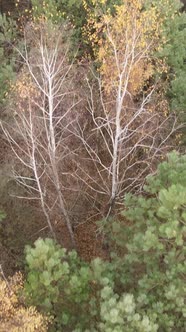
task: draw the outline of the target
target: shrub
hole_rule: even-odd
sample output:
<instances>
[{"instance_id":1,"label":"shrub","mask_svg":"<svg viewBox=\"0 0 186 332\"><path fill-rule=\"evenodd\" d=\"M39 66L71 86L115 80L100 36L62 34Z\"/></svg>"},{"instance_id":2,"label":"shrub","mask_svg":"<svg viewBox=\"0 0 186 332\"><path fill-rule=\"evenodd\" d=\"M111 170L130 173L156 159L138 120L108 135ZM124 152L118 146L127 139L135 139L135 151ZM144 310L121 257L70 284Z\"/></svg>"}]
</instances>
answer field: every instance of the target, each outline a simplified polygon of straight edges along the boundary
<instances>
[{"instance_id":1,"label":"shrub","mask_svg":"<svg viewBox=\"0 0 186 332\"><path fill-rule=\"evenodd\" d=\"M12 277L7 280L0 279L0 328L1 332L6 331L14 332L19 331L28 331L32 332L36 331L41 332L45 332L48 330L48 326L49 320L41 314L37 312L36 308L32 307L26 308L22 303L19 298L18 294L23 286L23 280L21 274L17 273Z\"/></svg>"}]
</instances>

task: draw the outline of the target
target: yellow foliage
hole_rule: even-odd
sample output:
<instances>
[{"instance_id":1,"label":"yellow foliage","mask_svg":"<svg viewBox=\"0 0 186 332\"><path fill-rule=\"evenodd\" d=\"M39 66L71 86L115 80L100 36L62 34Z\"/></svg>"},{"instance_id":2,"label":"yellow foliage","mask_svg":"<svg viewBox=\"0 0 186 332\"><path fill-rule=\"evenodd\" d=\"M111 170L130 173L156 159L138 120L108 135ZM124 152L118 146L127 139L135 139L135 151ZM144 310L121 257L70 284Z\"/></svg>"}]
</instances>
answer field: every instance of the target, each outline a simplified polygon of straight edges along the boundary
<instances>
[{"instance_id":1,"label":"yellow foliage","mask_svg":"<svg viewBox=\"0 0 186 332\"><path fill-rule=\"evenodd\" d=\"M126 88L129 93L134 96L142 89L146 81L153 75L155 67L165 72L167 68L161 68L161 64L156 61L153 56L154 52L160 48L160 38L163 19L160 14L159 9L154 6L144 10L143 6L144 0L125 0L122 5L115 6L116 13L113 17L108 10L101 18L96 20L95 15L98 15L98 10L90 14L86 33L94 49L97 60L100 65L100 72L102 77L102 81L106 92L109 93L114 89L122 82L122 86ZM94 0L95 8L99 8L99 0Z\"/></svg>"},{"instance_id":2,"label":"yellow foliage","mask_svg":"<svg viewBox=\"0 0 186 332\"><path fill-rule=\"evenodd\" d=\"M28 97L31 98L31 96L36 96L38 92L33 82L33 81L29 75L29 74L22 71L17 80L15 84L12 88L12 89L23 101L27 99Z\"/></svg>"},{"instance_id":3,"label":"yellow foliage","mask_svg":"<svg viewBox=\"0 0 186 332\"><path fill-rule=\"evenodd\" d=\"M19 293L23 286L23 279L21 273L16 273L13 277L8 280L0 279L0 332L18 332L22 331L29 332L36 332L34 331L43 332L47 332L48 328L49 319L48 319L38 312L35 307L31 307L27 308L21 303L18 297L18 293Z\"/></svg>"}]
</instances>

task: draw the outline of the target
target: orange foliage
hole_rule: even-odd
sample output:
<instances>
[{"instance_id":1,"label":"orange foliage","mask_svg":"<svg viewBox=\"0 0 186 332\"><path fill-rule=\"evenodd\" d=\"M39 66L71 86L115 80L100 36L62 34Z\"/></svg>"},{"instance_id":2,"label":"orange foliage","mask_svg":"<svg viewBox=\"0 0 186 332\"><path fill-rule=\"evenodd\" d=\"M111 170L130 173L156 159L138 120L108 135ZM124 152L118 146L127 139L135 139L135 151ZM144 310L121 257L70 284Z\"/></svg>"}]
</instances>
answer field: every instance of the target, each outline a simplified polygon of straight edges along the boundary
<instances>
[{"instance_id":1,"label":"orange foliage","mask_svg":"<svg viewBox=\"0 0 186 332\"><path fill-rule=\"evenodd\" d=\"M27 308L21 303L18 297L18 293L19 293L23 286L23 279L21 273L16 273L13 277L8 280L0 279L0 331L5 332L9 331L10 332L26 331L33 332L37 331L40 332L45 332L48 330L48 326L49 320L37 311L35 307L31 307Z\"/></svg>"}]
</instances>

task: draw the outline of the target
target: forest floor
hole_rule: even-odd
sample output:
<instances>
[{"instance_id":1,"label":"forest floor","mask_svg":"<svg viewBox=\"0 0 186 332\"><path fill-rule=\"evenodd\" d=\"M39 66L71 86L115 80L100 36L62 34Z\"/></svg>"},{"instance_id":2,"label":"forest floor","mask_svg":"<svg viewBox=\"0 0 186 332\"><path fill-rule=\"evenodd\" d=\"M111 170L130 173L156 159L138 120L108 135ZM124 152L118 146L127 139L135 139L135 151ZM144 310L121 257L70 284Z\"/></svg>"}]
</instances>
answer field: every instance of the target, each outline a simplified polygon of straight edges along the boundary
<instances>
[{"instance_id":1,"label":"forest floor","mask_svg":"<svg viewBox=\"0 0 186 332\"><path fill-rule=\"evenodd\" d=\"M25 245L32 244L39 237L50 237L46 223L39 207L31 200L17 198L16 196L23 196L23 189L11 178L12 164L12 152L9 145L1 138L0 141L0 209L6 214L6 218L0 222L0 263L6 275L12 275L18 270L23 270L24 266L24 251ZM102 242L102 236L98 233L97 220L85 221L78 225L77 226L74 231L78 253L82 259L89 261L96 257L108 258L108 254L106 249L103 249ZM58 242L65 248L70 249L70 241L66 227L60 223L56 222L55 229Z\"/></svg>"}]
</instances>

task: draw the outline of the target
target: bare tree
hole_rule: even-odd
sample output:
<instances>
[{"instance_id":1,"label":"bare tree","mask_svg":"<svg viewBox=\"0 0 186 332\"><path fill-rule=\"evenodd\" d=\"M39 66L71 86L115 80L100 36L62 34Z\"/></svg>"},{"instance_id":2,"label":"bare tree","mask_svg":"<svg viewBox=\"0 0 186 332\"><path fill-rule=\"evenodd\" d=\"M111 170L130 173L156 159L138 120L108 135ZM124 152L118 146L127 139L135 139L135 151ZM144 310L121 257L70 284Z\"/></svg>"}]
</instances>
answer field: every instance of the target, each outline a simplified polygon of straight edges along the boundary
<instances>
[{"instance_id":1,"label":"bare tree","mask_svg":"<svg viewBox=\"0 0 186 332\"><path fill-rule=\"evenodd\" d=\"M18 99L18 102L12 126L2 124L3 130L18 160L27 172L27 176L21 174L17 171L13 173L17 181L24 186L31 195L30 199L39 199L44 214L51 232L55 238L54 228L51 219L51 210L57 205L68 230L72 244L75 248L75 241L71 223L62 189L61 180L61 167L69 155L73 153L73 148L69 151L67 142L70 140L70 136L67 132L67 128L74 121L72 111L78 101L73 91L70 73L73 65L68 63L67 56L68 48L63 41L64 37L63 33L56 27L43 25L41 26L33 26L30 32L25 31L25 46L23 52L18 51L24 64L20 81L22 97ZM18 87L17 85L14 92L19 94ZM31 42L31 51L29 51L29 43Z\"/></svg>"},{"instance_id":2,"label":"bare tree","mask_svg":"<svg viewBox=\"0 0 186 332\"><path fill-rule=\"evenodd\" d=\"M145 93L140 90L140 83L144 85L148 75L144 72L151 68L151 51L157 41L144 36L143 21L138 22L139 18L134 7L132 12L133 20L129 19L123 30L119 31L115 28L114 24L111 25L106 21L105 25L103 47L102 51L106 56L102 58L103 64L103 69L100 76L94 75L95 82L94 85L87 79L89 90L87 113L86 117L90 121L83 125L79 120L79 125L73 128L73 132L80 141L84 147L85 154L82 163L78 163L79 169L79 176L89 188L92 193L97 193L101 197L105 197L104 202L107 206L106 213L108 217L114 205L122 201L125 193L131 190L139 190L144 182L146 175L152 172L155 167L157 159L162 157L167 150L170 143L170 138L176 129L176 119L173 114L171 116L167 116L165 107L163 112L154 105L157 101L155 97L158 85L158 82L149 87ZM134 85L137 85L138 94L135 90ZM119 21L118 30L121 25L121 21Z\"/></svg>"},{"instance_id":3,"label":"bare tree","mask_svg":"<svg viewBox=\"0 0 186 332\"><path fill-rule=\"evenodd\" d=\"M80 98L74 91L73 65L68 63L67 56L68 49L65 45L63 35L58 27L35 26L30 31L25 33L25 45L23 53L19 51L24 64L15 92L19 95L17 106L12 126L2 124L4 132L20 164L24 170L23 175L19 166L14 173L16 180L26 188L30 198L39 200L51 232L55 238L55 233L52 219L54 215L52 211L57 210L68 229L72 244L75 247L75 241L72 226L71 213L77 199L82 201L86 195L88 209L84 207L86 218L91 218L91 213L108 217L116 204L120 204L123 199L125 193L131 190L141 190L145 177L155 169L156 162L168 149L170 138L176 129L176 120L173 116L169 117L155 107L156 84L148 88L145 93L140 90L141 83L147 82L144 73L148 65L153 44L149 37L145 42L143 36L144 30L138 30L138 25L135 18L126 30L121 44L121 34L112 32L109 25L105 26L105 39L108 43L105 48L108 53L108 60L106 73L94 77L92 81L86 80L87 109L78 110ZM68 204L65 195L65 190L74 191L75 200L68 199Z\"/></svg>"}]
</instances>

